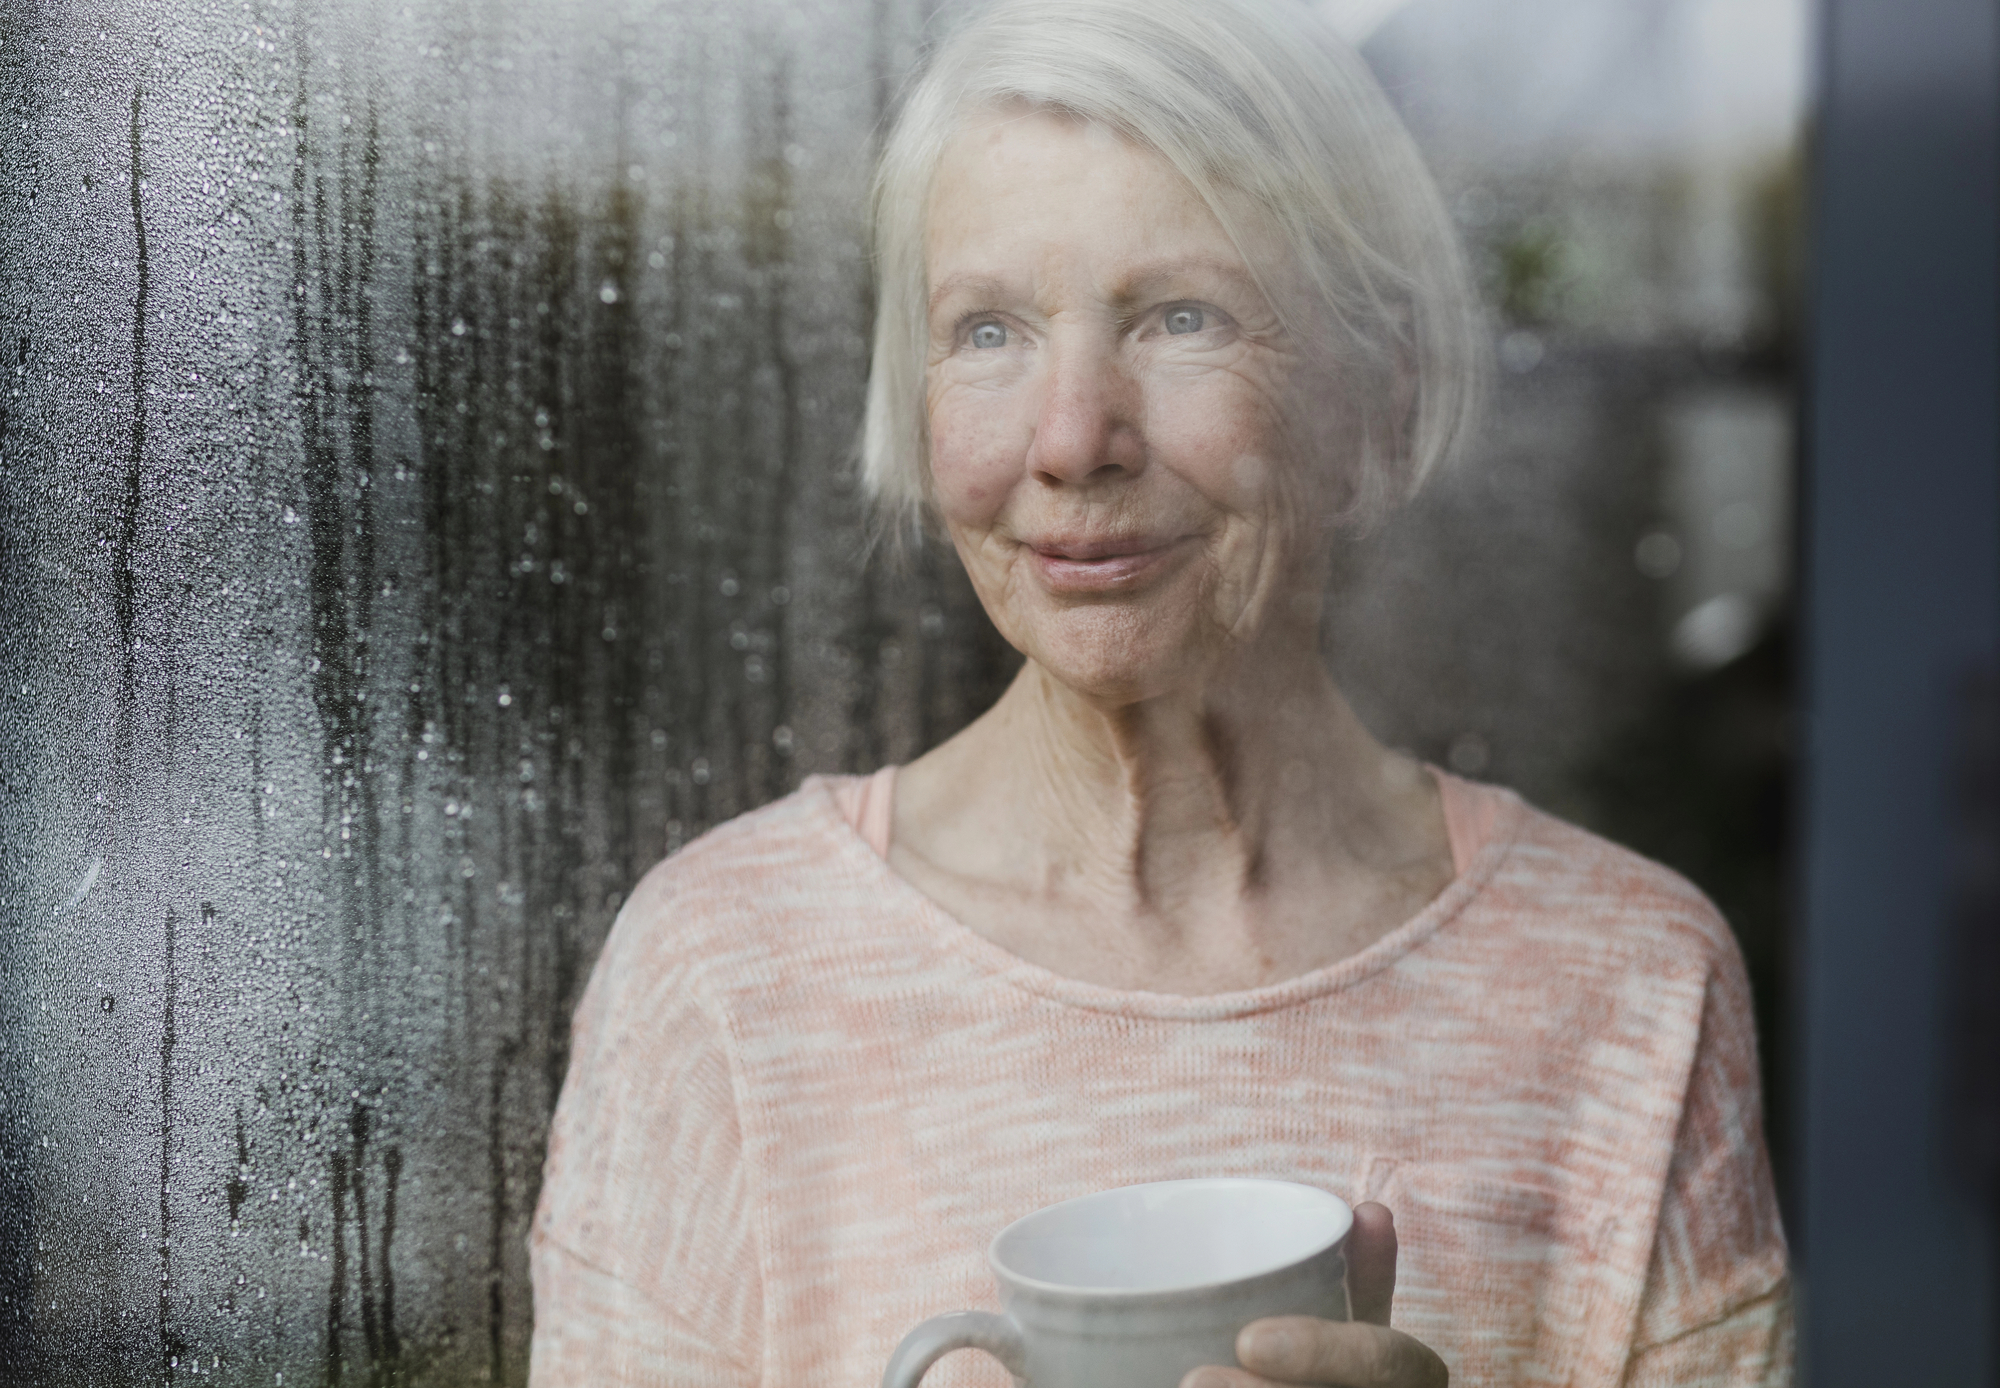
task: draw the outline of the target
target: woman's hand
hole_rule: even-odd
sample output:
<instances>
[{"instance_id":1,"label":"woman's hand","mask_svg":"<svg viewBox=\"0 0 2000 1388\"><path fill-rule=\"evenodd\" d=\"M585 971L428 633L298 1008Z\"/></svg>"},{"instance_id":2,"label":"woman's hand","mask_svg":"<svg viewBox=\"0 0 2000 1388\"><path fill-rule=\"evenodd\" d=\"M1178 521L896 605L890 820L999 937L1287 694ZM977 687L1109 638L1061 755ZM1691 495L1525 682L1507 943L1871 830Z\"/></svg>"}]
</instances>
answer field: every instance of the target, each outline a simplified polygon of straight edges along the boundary
<instances>
[{"instance_id":1,"label":"woman's hand","mask_svg":"<svg viewBox=\"0 0 2000 1388\"><path fill-rule=\"evenodd\" d=\"M1237 1340L1237 1354L1245 1369L1205 1367L1189 1373L1180 1388L1270 1388L1274 1385L1337 1385L1341 1388L1446 1388L1449 1371L1435 1352L1411 1336L1389 1328L1398 1243L1389 1209L1370 1201L1357 1207L1346 1248L1352 1321L1336 1322L1309 1317L1271 1317L1246 1326Z\"/></svg>"}]
</instances>

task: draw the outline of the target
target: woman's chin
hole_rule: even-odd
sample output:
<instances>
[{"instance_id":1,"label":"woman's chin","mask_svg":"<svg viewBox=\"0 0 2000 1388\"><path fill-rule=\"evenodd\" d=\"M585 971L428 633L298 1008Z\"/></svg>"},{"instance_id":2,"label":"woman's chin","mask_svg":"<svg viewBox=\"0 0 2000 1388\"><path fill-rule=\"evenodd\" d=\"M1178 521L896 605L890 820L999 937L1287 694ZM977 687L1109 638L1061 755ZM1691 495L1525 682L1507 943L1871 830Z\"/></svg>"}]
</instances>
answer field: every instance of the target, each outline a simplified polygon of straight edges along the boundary
<instances>
[{"instance_id":1,"label":"woman's chin","mask_svg":"<svg viewBox=\"0 0 2000 1388\"><path fill-rule=\"evenodd\" d=\"M1035 624L1016 645L1059 686L1099 707L1120 707L1199 688L1214 665L1215 653L1200 624L1186 621L1166 621L1127 609L1098 607L1072 610Z\"/></svg>"}]
</instances>

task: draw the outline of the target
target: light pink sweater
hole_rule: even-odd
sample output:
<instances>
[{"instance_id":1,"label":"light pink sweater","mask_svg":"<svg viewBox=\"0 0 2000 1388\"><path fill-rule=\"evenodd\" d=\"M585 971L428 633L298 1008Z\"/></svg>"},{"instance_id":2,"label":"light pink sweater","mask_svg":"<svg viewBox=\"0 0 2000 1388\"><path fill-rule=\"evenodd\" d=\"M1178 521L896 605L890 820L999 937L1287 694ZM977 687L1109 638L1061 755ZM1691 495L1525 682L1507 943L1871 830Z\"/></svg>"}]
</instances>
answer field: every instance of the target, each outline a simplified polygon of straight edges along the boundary
<instances>
[{"instance_id":1,"label":"light pink sweater","mask_svg":"<svg viewBox=\"0 0 2000 1388\"><path fill-rule=\"evenodd\" d=\"M653 1384L686 1388L872 1388L902 1332L937 1311L998 1305L983 1251L998 1228L1041 1205L1118 1184L1203 1175L1275 1176L1392 1207L1402 1247L1393 1323L1436 1348L1460 1386L1789 1383L1792 1353L1786 1257L1762 1138L1753 1029L1741 959L1726 926L1698 892L1670 872L1527 807L1508 792L1443 777L1457 879L1422 912L1358 955L1278 985L1203 998L1117 991L1060 977L1005 952L953 920L886 867L887 780L813 779L793 796L721 827L649 872L621 913L581 1007L531 1244L537 1308L530 1382L540 1388ZM970 1351L939 1363L926 1385L1005 1387L998 1364Z\"/></svg>"}]
</instances>

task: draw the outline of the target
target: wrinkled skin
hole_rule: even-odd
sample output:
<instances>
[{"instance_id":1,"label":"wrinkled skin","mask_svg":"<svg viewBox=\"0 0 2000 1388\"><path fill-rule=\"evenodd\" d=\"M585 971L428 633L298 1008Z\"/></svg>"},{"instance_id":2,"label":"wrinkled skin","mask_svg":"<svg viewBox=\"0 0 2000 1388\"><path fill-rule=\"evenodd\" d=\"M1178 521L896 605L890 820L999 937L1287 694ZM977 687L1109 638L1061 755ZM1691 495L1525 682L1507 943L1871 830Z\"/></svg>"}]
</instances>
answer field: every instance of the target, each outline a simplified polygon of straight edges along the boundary
<instances>
[{"instance_id":1,"label":"wrinkled skin","mask_svg":"<svg viewBox=\"0 0 2000 1388\"><path fill-rule=\"evenodd\" d=\"M966 925L1035 965L1110 987L1198 995L1269 985L1357 953L1418 912L1452 880L1450 852L1434 781L1368 735L1326 673L1316 637L1338 514L1351 500L1360 433L1356 388L1317 347L1297 267L1248 207L1236 240L1164 158L1089 124L1037 111L1003 110L971 124L945 152L929 211L927 408L936 509L990 617L1027 662L994 710L902 771L895 799L890 864ZM1359 1207L1349 1247L1354 1322L1288 1318L1245 1328L1237 1367L1196 1370L1184 1388L1239 1388L1268 1383L1437 1388L1447 1375L1436 1353L1388 1325L1397 1248L1389 1211Z\"/></svg>"},{"instance_id":2,"label":"wrinkled skin","mask_svg":"<svg viewBox=\"0 0 2000 1388\"><path fill-rule=\"evenodd\" d=\"M1199 683L1276 625L1296 626L1295 615L1271 610L1299 590L1315 591L1327 554L1319 513L1333 502L1334 470L1312 464L1330 453L1337 394L1272 308L1259 281L1204 202L1160 159L1096 127L1027 114L972 129L944 165L933 206L928 403L938 507L983 601L1006 637L1065 686L1106 704L1138 701ZM1095 542L1148 554L1126 574L1048 573L1047 550L1082 550ZM1259 265L1283 266L1276 242L1250 218ZM1121 589L1148 588L1144 601L1120 601ZM1314 436L1311 452L1294 445L1299 432ZM1297 301L1282 271L1274 288Z\"/></svg>"}]
</instances>

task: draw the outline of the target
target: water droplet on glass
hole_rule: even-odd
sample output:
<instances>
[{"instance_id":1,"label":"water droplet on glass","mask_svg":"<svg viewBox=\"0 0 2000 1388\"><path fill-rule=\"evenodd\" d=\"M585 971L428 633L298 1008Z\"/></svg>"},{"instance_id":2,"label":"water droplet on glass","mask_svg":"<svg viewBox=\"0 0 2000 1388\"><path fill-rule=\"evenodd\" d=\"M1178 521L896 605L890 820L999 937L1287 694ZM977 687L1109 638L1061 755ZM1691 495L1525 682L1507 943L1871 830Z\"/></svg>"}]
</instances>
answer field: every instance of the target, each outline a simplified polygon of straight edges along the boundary
<instances>
[{"instance_id":1,"label":"water droplet on glass","mask_svg":"<svg viewBox=\"0 0 2000 1388\"><path fill-rule=\"evenodd\" d=\"M1664 579L1678 570L1682 557L1681 546L1674 536L1663 531L1656 531L1642 537L1635 548L1634 563L1640 572L1650 578Z\"/></svg>"},{"instance_id":2,"label":"water droplet on glass","mask_svg":"<svg viewBox=\"0 0 2000 1388\"><path fill-rule=\"evenodd\" d=\"M1533 370L1543 359L1545 351L1542 341L1536 334L1522 329L1506 334L1500 343L1498 353L1501 365L1507 370L1516 374L1525 374Z\"/></svg>"},{"instance_id":3,"label":"water droplet on glass","mask_svg":"<svg viewBox=\"0 0 2000 1388\"><path fill-rule=\"evenodd\" d=\"M1739 593L1724 593L1701 603L1683 616L1673 630L1671 643L1675 654L1686 664L1696 669L1714 669L1728 663L1755 644L1761 615L1749 598Z\"/></svg>"},{"instance_id":4,"label":"water droplet on glass","mask_svg":"<svg viewBox=\"0 0 2000 1388\"><path fill-rule=\"evenodd\" d=\"M599 297L602 302L608 305L618 303L620 295L615 283L607 280L602 285L599 291Z\"/></svg>"},{"instance_id":5,"label":"water droplet on glass","mask_svg":"<svg viewBox=\"0 0 2000 1388\"><path fill-rule=\"evenodd\" d=\"M1460 775L1475 776L1486 770L1490 760L1490 751L1486 740L1476 733L1466 732L1453 739L1447 754L1449 768Z\"/></svg>"}]
</instances>

